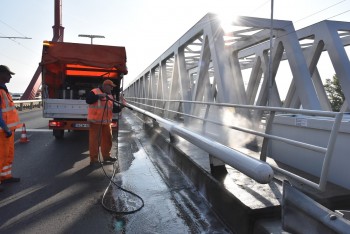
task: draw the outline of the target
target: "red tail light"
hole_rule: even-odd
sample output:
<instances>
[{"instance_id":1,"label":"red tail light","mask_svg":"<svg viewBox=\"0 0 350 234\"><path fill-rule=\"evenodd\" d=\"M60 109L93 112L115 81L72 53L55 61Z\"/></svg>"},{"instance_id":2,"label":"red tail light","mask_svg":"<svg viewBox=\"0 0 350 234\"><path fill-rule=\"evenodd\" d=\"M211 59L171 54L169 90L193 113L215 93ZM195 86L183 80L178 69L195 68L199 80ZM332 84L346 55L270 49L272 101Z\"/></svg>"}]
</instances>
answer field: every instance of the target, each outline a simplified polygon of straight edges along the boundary
<instances>
[{"instance_id":1,"label":"red tail light","mask_svg":"<svg viewBox=\"0 0 350 234\"><path fill-rule=\"evenodd\" d=\"M58 121L49 121L49 126L52 127L62 127L66 124L64 122Z\"/></svg>"}]
</instances>

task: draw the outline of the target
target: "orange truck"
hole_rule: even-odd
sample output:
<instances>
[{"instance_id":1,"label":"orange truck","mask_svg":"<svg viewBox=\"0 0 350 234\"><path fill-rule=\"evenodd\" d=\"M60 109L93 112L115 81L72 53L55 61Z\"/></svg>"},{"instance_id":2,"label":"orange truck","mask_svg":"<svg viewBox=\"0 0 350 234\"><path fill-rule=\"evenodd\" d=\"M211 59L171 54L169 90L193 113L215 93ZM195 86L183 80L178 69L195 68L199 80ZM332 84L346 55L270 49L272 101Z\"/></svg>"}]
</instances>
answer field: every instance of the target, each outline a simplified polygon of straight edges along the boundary
<instances>
[{"instance_id":1,"label":"orange truck","mask_svg":"<svg viewBox=\"0 0 350 234\"><path fill-rule=\"evenodd\" d=\"M42 55L42 59L40 64L42 68L42 84L43 118L50 118L49 123L49 128L53 130L53 135L58 139L64 137L65 130L69 131L74 130L89 130L89 122L87 122L87 114L88 106L85 101L86 94L94 88L99 87L105 79L110 79L117 85L112 92L116 100L119 101L119 96L122 89L122 78L128 73L126 63L126 54L125 47L59 42L44 41ZM114 114L113 119L112 128L117 129L118 119L118 114Z\"/></svg>"}]
</instances>

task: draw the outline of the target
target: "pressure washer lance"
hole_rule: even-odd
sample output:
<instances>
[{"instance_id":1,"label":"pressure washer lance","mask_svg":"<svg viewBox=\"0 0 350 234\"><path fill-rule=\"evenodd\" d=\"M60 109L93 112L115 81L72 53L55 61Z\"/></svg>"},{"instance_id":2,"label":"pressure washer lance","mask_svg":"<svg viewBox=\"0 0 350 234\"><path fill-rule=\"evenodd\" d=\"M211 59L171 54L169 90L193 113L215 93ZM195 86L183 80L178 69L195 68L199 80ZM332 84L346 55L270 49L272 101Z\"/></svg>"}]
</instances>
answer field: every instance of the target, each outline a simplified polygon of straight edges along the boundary
<instances>
[{"instance_id":1,"label":"pressure washer lance","mask_svg":"<svg viewBox=\"0 0 350 234\"><path fill-rule=\"evenodd\" d=\"M106 97L109 101L110 100L115 103L121 105L119 106L125 107L131 110L132 110L134 109L117 101L111 98L107 95Z\"/></svg>"}]
</instances>

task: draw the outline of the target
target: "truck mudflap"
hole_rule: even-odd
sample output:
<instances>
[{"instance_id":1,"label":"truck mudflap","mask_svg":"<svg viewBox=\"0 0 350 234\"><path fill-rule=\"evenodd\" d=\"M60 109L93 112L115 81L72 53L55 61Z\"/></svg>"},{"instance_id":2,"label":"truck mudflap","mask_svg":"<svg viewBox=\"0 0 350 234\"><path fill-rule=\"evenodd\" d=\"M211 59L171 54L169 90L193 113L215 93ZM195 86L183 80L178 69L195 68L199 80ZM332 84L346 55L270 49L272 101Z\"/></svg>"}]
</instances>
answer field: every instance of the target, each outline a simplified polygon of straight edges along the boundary
<instances>
[{"instance_id":1,"label":"truck mudflap","mask_svg":"<svg viewBox=\"0 0 350 234\"><path fill-rule=\"evenodd\" d=\"M55 119L53 120L49 120L49 129L58 130L89 130L89 122L88 122L85 120L59 120ZM112 122L112 130L117 130L117 122L118 121L114 120Z\"/></svg>"}]
</instances>

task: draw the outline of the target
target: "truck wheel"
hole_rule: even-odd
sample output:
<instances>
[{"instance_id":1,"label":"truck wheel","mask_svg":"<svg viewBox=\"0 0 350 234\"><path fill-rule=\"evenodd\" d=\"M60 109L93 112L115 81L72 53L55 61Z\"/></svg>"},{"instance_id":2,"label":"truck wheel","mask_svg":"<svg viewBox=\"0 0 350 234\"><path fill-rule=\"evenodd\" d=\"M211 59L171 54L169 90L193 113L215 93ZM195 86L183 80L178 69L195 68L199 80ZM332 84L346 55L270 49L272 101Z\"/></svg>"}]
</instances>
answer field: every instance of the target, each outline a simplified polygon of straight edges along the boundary
<instances>
[{"instance_id":1,"label":"truck wheel","mask_svg":"<svg viewBox=\"0 0 350 234\"><path fill-rule=\"evenodd\" d=\"M64 130L58 130L54 129L53 132L53 136L57 139L62 139L64 136Z\"/></svg>"}]
</instances>

